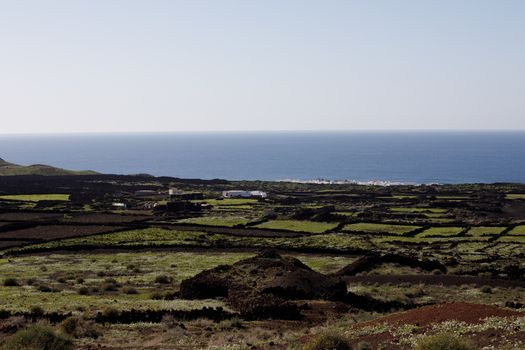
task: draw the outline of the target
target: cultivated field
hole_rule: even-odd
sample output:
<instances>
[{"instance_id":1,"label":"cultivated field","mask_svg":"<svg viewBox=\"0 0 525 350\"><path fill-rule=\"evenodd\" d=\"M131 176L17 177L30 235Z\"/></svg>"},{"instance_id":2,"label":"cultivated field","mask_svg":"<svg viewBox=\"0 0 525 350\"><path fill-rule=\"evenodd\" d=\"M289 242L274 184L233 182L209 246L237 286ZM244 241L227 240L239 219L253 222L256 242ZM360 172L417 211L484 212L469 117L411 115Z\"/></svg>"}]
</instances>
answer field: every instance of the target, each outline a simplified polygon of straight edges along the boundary
<instances>
[{"instance_id":1,"label":"cultivated field","mask_svg":"<svg viewBox=\"0 0 525 350\"><path fill-rule=\"evenodd\" d=\"M4 177L0 186L0 343L8 346L18 333L43 327L71 340L77 349L315 349L316 342L336 338L364 349L412 349L441 336L471 343L470 349L523 349L525 342L525 197L525 185L396 186L310 185L296 183L203 181L133 176L86 175L49 177L44 186L30 177ZM220 199L221 191L230 189L257 189L269 192L267 199ZM202 192L204 199L172 204L166 193L174 187L181 191ZM150 189L162 194L151 198L134 195L138 189ZM127 210L114 210L114 202L126 202Z\"/></svg>"}]
</instances>

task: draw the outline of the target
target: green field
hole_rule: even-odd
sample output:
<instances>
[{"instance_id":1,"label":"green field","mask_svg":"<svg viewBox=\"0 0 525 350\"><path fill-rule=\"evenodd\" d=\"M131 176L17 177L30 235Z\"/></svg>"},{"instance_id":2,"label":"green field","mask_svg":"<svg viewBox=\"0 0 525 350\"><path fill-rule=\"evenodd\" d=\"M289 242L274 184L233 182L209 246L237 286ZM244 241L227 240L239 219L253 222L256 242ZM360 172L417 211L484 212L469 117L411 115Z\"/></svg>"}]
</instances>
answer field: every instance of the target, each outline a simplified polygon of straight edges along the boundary
<instances>
[{"instance_id":1,"label":"green field","mask_svg":"<svg viewBox=\"0 0 525 350\"><path fill-rule=\"evenodd\" d=\"M261 228L280 230L286 230L302 232L317 233L322 233L326 231L334 229L337 225L336 223L318 222L311 221L289 220L273 220L262 223L254 227Z\"/></svg>"},{"instance_id":2,"label":"green field","mask_svg":"<svg viewBox=\"0 0 525 350\"><path fill-rule=\"evenodd\" d=\"M147 228L113 233L74 238L35 244L17 248L7 249L3 252L10 253L23 253L37 249L50 251L78 247L103 248L133 248L142 247L149 248L199 246L205 248L212 248L219 242L227 244L233 248L237 247L270 248L278 248L283 249L290 248L313 249L334 249L343 251L349 249L365 249L370 248L370 244L362 238L343 234L316 234L299 237L283 237L273 238L242 236L234 236L222 234L207 234L203 232L189 231L179 231L156 228Z\"/></svg>"},{"instance_id":3,"label":"green field","mask_svg":"<svg viewBox=\"0 0 525 350\"><path fill-rule=\"evenodd\" d=\"M68 201L70 196L69 194L21 194L19 195L6 195L0 196L0 199L8 200L12 200L32 202L36 202L45 200L62 201Z\"/></svg>"},{"instance_id":4,"label":"green field","mask_svg":"<svg viewBox=\"0 0 525 350\"><path fill-rule=\"evenodd\" d=\"M519 236L525 236L525 225L519 225L521 226L517 226L508 232L508 235L514 236L512 235Z\"/></svg>"},{"instance_id":5,"label":"green field","mask_svg":"<svg viewBox=\"0 0 525 350\"><path fill-rule=\"evenodd\" d=\"M393 212L408 213L432 213L436 214L440 213L444 213L447 211L446 209L436 208L412 207L391 207L389 210Z\"/></svg>"},{"instance_id":6,"label":"green field","mask_svg":"<svg viewBox=\"0 0 525 350\"><path fill-rule=\"evenodd\" d=\"M525 194L521 193L508 193L510 194L506 194L506 199L525 199Z\"/></svg>"},{"instance_id":7,"label":"green field","mask_svg":"<svg viewBox=\"0 0 525 350\"><path fill-rule=\"evenodd\" d=\"M465 228L459 227L432 227L428 229L417 235L418 238L433 237L451 237L456 236L461 233L464 229Z\"/></svg>"},{"instance_id":8,"label":"green field","mask_svg":"<svg viewBox=\"0 0 525 350\"><path fill-rule=\"evenodd\" d=\"M224 217L220 216L210 216L206 217L201 217L189 218L176 221L182 223L186 223L199 225L222 226L231 227L239 225L244 225L251 221L245 217L227 216Z\"/></svg>"},{"instance_id":9,"label":"green field","mask_svg":"<svg viewBox=\"0 0 525 350\"><path fill-rule=\"evenodd\" d=\"M411 232L415 230L420 228L420 226L404 225L383 224L369 223L357 223L344 226L343 231L357 232L376 233L403 235Z\"/></svg>"},{"instance_id":10,"label":"green field","mask_svg":"<svg viewBox=\"0 0 525 350\"><path fill-rule=\"evenodd\" d=\"M54 254L43 256L30 256L5 259L0 259L0 274L4 280L10 277L16 278L20 286L9 287L3 286L3 280L0 281L0 307L4 310L19 312L26 312L37 304L47 312L69 312L80 308L88 312L94 312L110 307L120 310L141 309L168 310L188 310L197 308L221 306L228 309L223 302L212 300L152 300L153 293L171 292L182 280L193 276L201 271L223 264L231 264L254 255L249 253L227 253L147 252L138 253L102 253L95 256L89 253L75 254ZM351 257L305 255L293 255L314 269L323 272L334 272L353 261ZM113 279L120 285L116 291L106 291L103 287L109 277ZM166 284L155 283L155 278L160 275L167 275L173 280ZM78 291L82 287L99 291L80 296ZM135 288L137 294L125 294L126 288ZM42 284L49 287L51 291L41 291Z\"/></svg>"},{"instance_id":11,"label":"green field","mask_svg":"<svg viewBox=\"0 0 525 350\"><path fill-rule=\"evenodd\" d=\"M197 202L202 203L204 202L210 204L214 206L234 206L245 205L254 204L258 202L256 199L246 198L228 198L224 199L215 199L197 200L192 202Z\"/></svg>"},{"instance_id":12,"label":"green field","mask_svg":"<svg viewBox=\"0 0 525 350\"><path fill-rule=\"evenodd\" d=\"M478 227L473 227L468 230L466 234L468 236L492 236L502 234L500 233L506 229L506 227L494 227L480 226Z\"/></svg>"}]
</instances>

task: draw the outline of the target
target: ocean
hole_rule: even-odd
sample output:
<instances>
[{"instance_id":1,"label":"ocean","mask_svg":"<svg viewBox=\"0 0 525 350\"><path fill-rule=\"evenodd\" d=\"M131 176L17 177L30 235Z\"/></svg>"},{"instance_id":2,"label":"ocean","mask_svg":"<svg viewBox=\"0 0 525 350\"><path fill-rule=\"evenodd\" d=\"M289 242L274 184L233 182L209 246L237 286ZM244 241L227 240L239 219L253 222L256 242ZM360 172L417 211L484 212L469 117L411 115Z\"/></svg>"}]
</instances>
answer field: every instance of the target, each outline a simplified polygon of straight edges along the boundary
<instances>
[{"instance_id":1,"label":"ocean","mask_svg":"<svg viewBox=\"0 0 525 350\"><path fill-rule=\"evenodd\" d=\"M38 163L76 170L94 170L102 173L121 174L135 174L139 173L186 178L245 180L351 180L359 182L380 181L387 183L406 183L411 184L434 183L466 183L525 182L525 132L274 132L223 133L161 133L139 134L82 134L60 135L0 135L0 157L10 162L25 165Z\"/></svg>"}]
</instances>

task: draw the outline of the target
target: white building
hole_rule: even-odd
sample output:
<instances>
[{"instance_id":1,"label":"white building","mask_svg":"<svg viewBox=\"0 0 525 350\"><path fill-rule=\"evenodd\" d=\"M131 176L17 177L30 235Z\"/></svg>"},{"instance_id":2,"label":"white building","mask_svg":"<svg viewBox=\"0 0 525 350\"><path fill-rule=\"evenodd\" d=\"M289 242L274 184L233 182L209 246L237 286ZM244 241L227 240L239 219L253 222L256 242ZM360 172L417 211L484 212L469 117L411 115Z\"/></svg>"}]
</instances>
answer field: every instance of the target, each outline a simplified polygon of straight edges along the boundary
<instances>
[{"instance_id":1,"label":"white building","mask_svg":"<svg viewBox=\"0 0 525 350\"><path fill-rule=\"evenodd\" d=\"M255 197L260 198L265 198L267 197L267 193L262 191L254 191L234 190L231 190L227 191L223 191L221 195L225 198L251 198Z\"/></svg>"},{"instance_id":2,"label":"white building","mask_svg":"<svg viewBox=\"0 0 525 350\"><path fill-rule=\"evenodd\" d=\"M127 205L125 203L115 202L113 204L112 202L112 207L118 210L125 210L127 209Z\"/></svg>"}]
</instances>

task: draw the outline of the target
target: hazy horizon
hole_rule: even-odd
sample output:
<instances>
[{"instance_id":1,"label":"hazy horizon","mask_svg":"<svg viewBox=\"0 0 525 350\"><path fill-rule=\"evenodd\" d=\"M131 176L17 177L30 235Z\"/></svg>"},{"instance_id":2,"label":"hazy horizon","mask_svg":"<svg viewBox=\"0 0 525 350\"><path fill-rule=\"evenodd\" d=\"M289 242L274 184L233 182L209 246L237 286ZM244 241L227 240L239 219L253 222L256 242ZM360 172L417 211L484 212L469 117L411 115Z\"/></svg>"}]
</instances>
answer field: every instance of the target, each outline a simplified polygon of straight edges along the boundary
<instances>
[{"instance_id":1,"label":"hazy horizon","mask_svg":"<svg viewBox=\"0 0 525 350\"><path fill-rule=\"evenodd\" d=\"M275 0L250 2L235 0L217 2L206 0L193 2L160 0L151 2L113 0L88 2L57 0L46 2L28 0L0 4L0 44L4 54L0 58L1 134L133 132L205 132L413 130L525 130L525 21L525 3L520 1L417 1L413 0L365 2L336 0L325 2L292 0L285 2Z\"/></svg>"}]
</instances>

